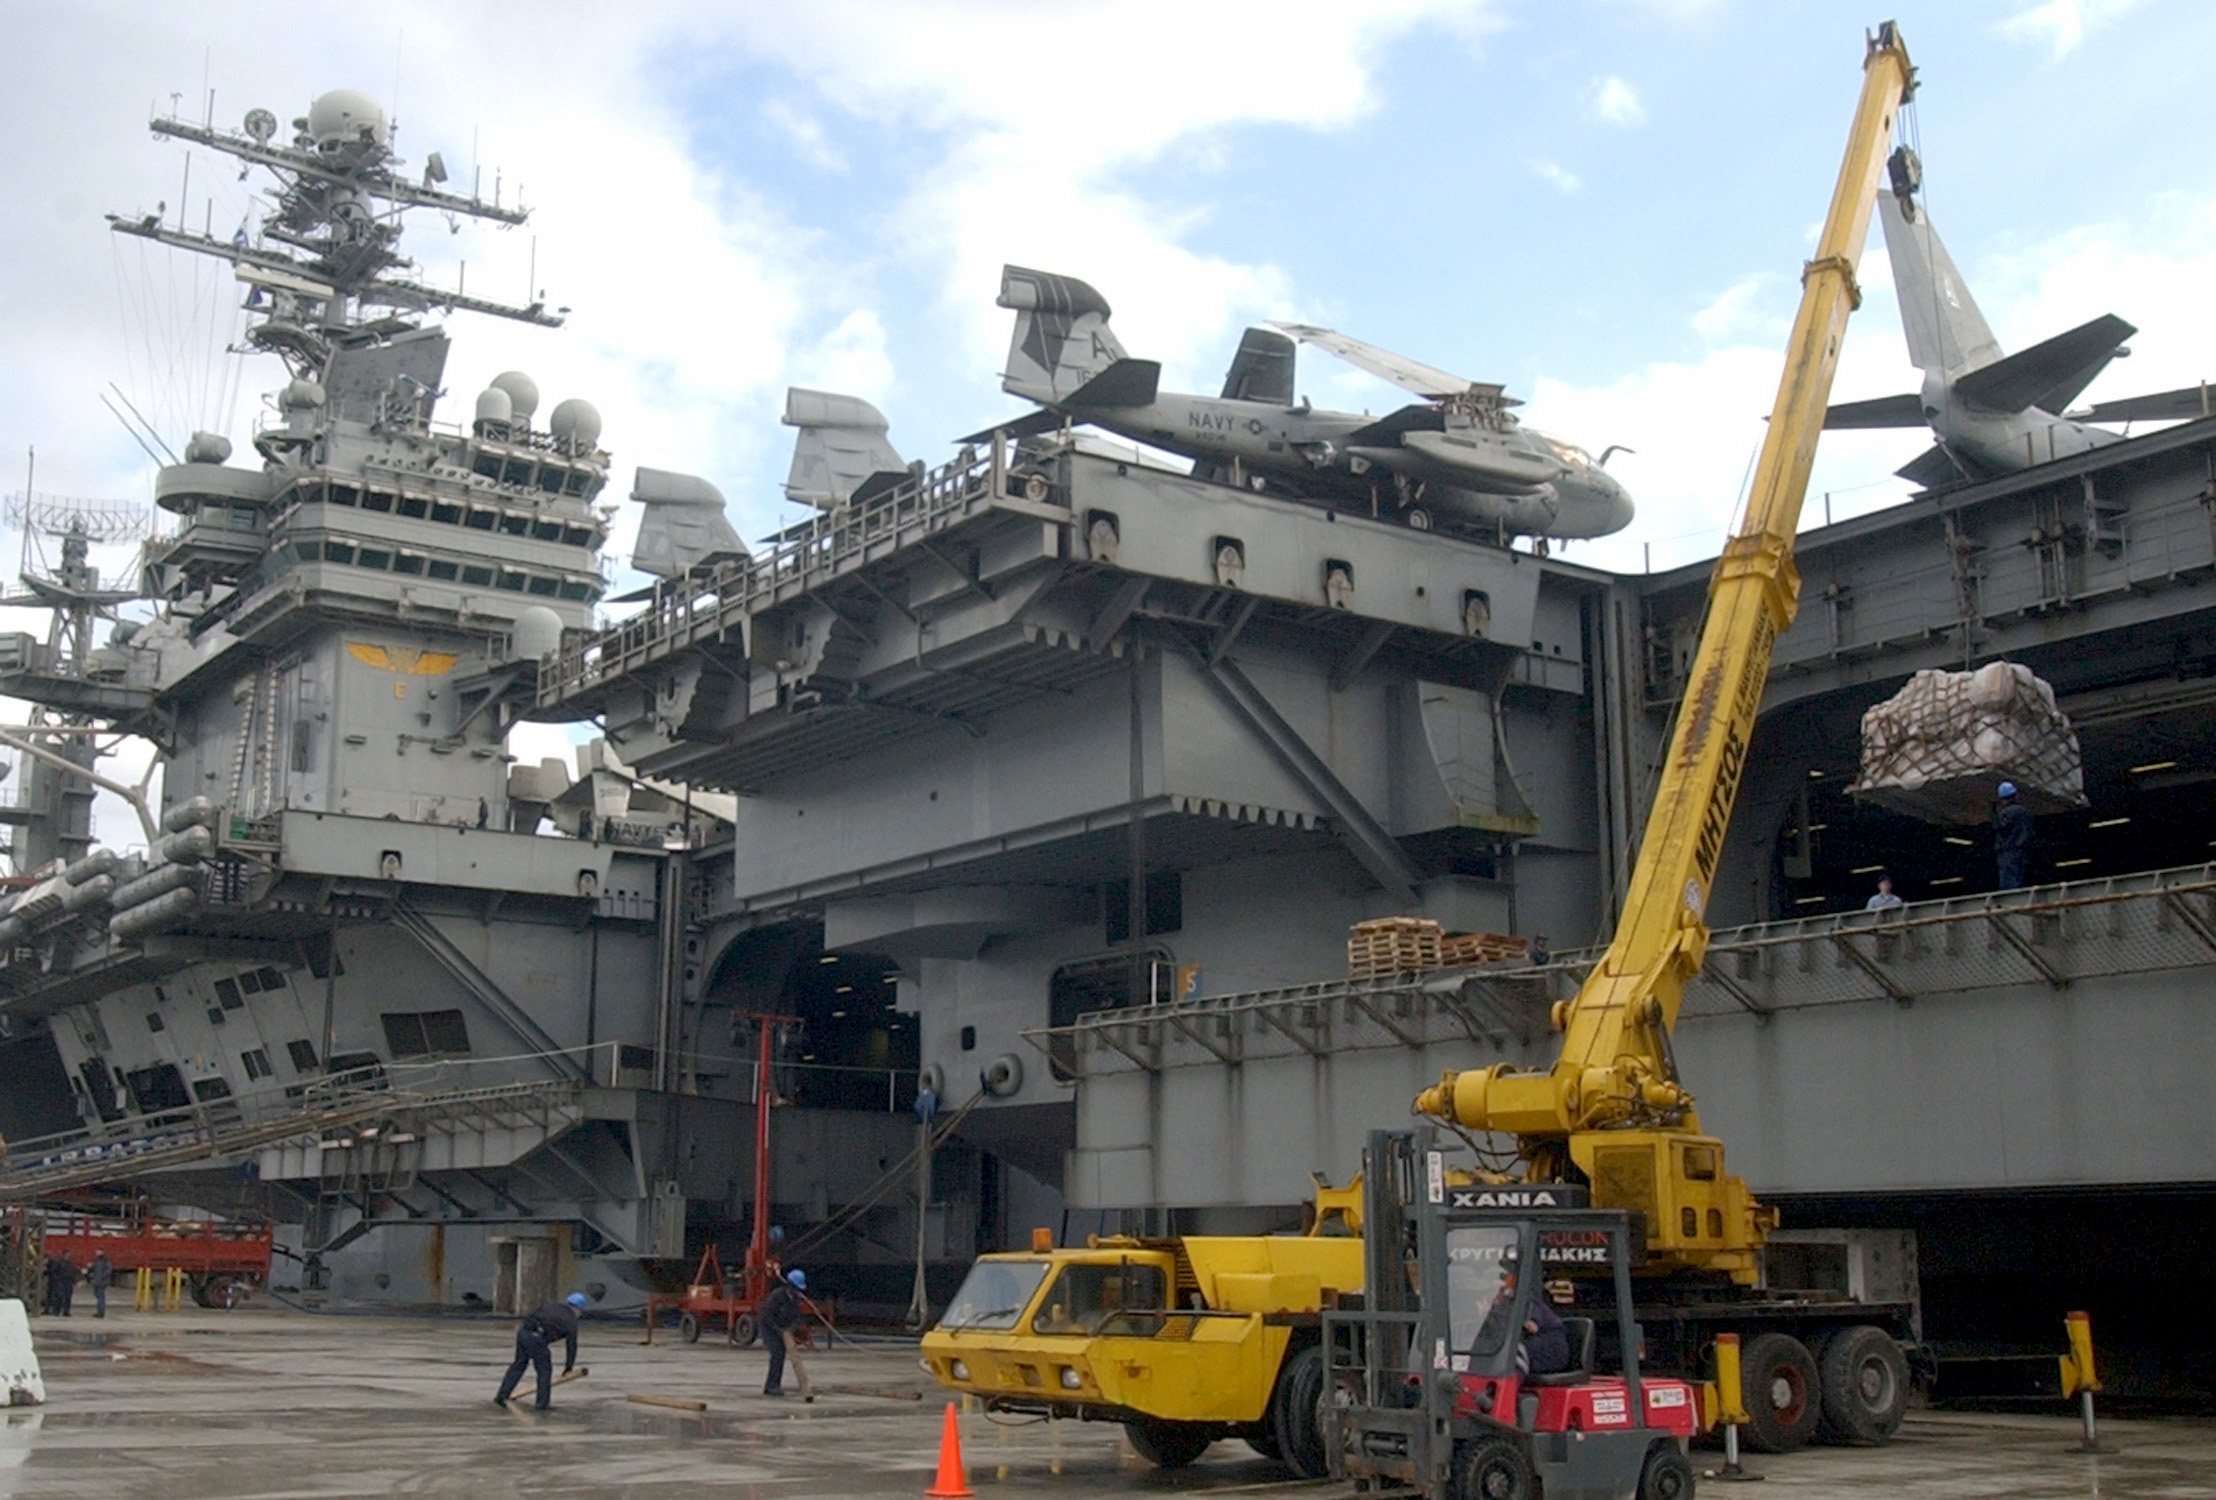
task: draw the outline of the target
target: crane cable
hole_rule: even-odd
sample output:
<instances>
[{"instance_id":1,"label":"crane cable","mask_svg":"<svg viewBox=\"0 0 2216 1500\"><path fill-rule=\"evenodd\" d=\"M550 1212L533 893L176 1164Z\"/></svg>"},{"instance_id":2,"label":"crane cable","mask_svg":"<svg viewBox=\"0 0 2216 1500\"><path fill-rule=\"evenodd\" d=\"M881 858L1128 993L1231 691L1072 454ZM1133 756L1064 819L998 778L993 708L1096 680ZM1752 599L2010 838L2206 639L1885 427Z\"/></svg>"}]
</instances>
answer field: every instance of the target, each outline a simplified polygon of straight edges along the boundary
<instances>
[{"instance_id":1,"label":"crane cable","mask_svg":"<svg viewBox=\"0 0 2216 1500\"><path fill-rule=\"evenodd\" d=\"M906 1173L912 1170L921 1146L913 1147L858 1196L836 1214L797 1237L784 1249L783 1260L792 1260L833 1233L874 1204ZM988 1091L982 1087L932 1134L929 1143L933 1150L945 1142L988 1095Z\"/></svg>"}]
</instances>

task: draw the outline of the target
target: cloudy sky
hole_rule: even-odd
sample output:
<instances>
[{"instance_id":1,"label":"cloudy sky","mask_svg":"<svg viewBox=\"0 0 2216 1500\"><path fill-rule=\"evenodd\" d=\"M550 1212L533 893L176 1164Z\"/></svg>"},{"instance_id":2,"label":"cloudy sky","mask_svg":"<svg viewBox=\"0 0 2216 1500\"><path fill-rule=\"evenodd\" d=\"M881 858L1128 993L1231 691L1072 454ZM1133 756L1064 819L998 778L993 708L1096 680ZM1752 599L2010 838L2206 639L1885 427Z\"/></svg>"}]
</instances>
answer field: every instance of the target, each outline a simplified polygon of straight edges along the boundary
<instances>
[{"instance_id":1,"label":"cloudy sky","mask_svg":"<svg viewBox=\"0 0 2216 1500\"><path fill-rule=\"evenodd\" d=\"M32 444L40 492L138 500L153 467L99 400L112 381L175 445L200 426L245 439L278 367L224 356L238 297L225 269L109 233L101 214L167 209L226 236L256 210L234 167L147 135L148 114L176 110L232 127L257 104L288 120L329 87L362 88L386 103L409 161L439 150L454 180L534 207L531 226L505 232L418 215L407 243L431 279L518 301L536 286L574 314L562 333L458 319L448 418L502 368L532 372L547 396L593 399L625 493L636 463L706 475L753 537L798 514L779 497L790 437L776 422L788 384L847 390L880 404L904 455L942 462L957 435L1019 408L996 384L1010 315L992 306L1003 261L1080 275L1104 292L1131 351L1163 359L1168 388L1215 390L1242 326L1269 317L1317 321L1472 377L1505 381L1534 424L1589 445L1636 449L1613 463L1641 506L1631 530L1570 555L1627 570L1712 555L1746 472L1859 83L1866 10L1823 0L761 0L757 3L220 5L88 3L13 8L0 73L0 491L16 491ZM2216 9L2187 0L1952 0L1896 10L1923 84L1914 119L1934 219L2008 349L2112 310L2143 330L2091 399L2200 379L2216 308L2216 170L2209 157ZM1809 508L1845 516L1903 497L1888 472L1925 445L1915 433L1827 438ZM1837 397L1913 388L1875 232ZM1398 394L1304 350L1300 387L1320 404L1388 410Z\"/></svg>"}]
</instances>

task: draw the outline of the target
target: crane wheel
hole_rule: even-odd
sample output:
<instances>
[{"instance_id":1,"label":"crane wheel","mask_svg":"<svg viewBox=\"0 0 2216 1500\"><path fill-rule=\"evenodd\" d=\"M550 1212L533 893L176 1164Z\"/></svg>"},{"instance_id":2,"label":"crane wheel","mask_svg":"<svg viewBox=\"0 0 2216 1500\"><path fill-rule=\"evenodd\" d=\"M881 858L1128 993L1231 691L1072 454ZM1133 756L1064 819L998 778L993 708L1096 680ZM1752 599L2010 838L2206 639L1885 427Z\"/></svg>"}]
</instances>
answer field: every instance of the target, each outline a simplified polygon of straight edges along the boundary
<instances>
[{"instance_id":1,"label":"crane wheel","mask_svg":"<svg viewBox=\"0 0 2216 1500\"><path fill-rule=\"evenodd\" d=\"M734 1346L743 1347L751 1346L757 1341L758 1331L756 1316L750 1312L739 1312L732 1315L730 1326L729 1340Z\"/></svg>"},{"instance_id":2,"label":"crane wheel","mask_svg":"<svg viewBox=\"0 0 2216 1500\"><path fill-rule=\"evenodd\" d=\"M1823 1435L1832 1442L1870 1446L1887 1442L1899 1428L1907 1407L1909 1383L1906 1359L1897 1342L1880 1327L1857 1325L1839 1330L1825 1344L1819 1363Z\"/></svg>"},{"instance_id":3,"label":"crane wheel","mask_svg":"<svg viewBox=\"0 0 2216 1500\"><path fill-rule=\"evenodd\" d=\"M1774 1454L1794 1452L1807 1445L1816 1435L1820 1417L1819 1376L1815 1361L1801 1341L1785 1333L1767 1332L1746 1340L1741 1359L1743 1403L1750 1417L1743 1430L1744 1443L1753 1451Z\"/></svg>"},{"instance_id":4,"label":"crane wheel","mask_svg":"<svg viewBox=\"0 0 2216 1500\"><path fill-rule=\"evenodd\" d=\"M1455 1456L1450 1489L1451 1500L1533 1500L1538 1488L1531 1460L1520 1444L1506 1437L1490 1437L1463 1444Z\"/></svg>"},{"instance_id":5,"label":"crane wheel","mask_svg":"<svg viewBox=\"0 0 2216 1500\"><path fill-rule=\"evenodd\" d=\"M1208 1427L1202 1424L1135 1416L1124 1423L1126 1434L1136 1452L1154 1466L1166 1470L1186 1467L1199 1458L1212 1443L1213 1438Z\"/></svg>"},{"instance_id":6,"label":"crane wheel","mask_svg":"<svg viewBox=\"0 0 2216 1500\"><path fill-rule=\"evenodd\" d=\"M697 1316L689 1311L680 1315L678 1329L681 1339L687 1343L697 1343L700 1337L701 1327Z\"/></svg>"},{"instance_id":7,"label":"crane wheel","mask_svg":"<svg viewBox=\"0 0 2216 1500\"><path fill-rule=\"evenodd\" d=\"M1270 1410L1280 1460L1300 1479L1318 1479L1329 1473L1329 1460L1323 1437L1321 1414L1325 1385L1325 1356L1320 1346L1309 1345L1288 1356L1281 1370Z\"/></svg>"}]
</instances>

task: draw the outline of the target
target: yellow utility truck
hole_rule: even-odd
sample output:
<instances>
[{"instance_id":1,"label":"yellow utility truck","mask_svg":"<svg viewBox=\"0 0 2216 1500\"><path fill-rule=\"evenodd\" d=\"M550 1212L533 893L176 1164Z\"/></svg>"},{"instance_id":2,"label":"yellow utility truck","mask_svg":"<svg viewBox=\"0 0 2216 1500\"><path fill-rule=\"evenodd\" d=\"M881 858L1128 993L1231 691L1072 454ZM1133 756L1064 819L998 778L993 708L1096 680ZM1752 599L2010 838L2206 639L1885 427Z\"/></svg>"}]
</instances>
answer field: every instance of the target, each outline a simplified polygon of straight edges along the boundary
<instances>
[{"instance_id":1,"label":"yellow utility truck","mask_svg":"<svg viewBox=\"0 0 2216 1500\"><path fill-rule=\"evenodd\" d=\"M941 1384L979 1394L992 1409L1123 1422L1137 1452L1163 1468L1187 1465L1218 1438L1237 1437L1309 1478L1326 1472L1318 1415L1323 1365L1317 1343L1321 1312L1361 1292L1363 1242L1347 1235L1147 1238L1095 1237L1084 1246L990 1255L977 1260L938 1325L923 1339L923 1359Z\"/></svg>"}]
</instances>

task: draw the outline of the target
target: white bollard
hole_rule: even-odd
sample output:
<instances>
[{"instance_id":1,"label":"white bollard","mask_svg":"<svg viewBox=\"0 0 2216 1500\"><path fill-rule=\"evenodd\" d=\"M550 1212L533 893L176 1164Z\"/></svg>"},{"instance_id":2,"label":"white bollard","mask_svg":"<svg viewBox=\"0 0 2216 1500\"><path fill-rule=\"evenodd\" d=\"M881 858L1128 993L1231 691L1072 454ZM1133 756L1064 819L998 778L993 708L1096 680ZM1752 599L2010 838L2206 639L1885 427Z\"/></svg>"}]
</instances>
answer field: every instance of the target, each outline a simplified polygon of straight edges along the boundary
<instances>
[{"instance_id":1,"label":"white bollard","mask_svg":"<svg viewBox=\"0 0 2216 1500\"><path fill-rule=\"evenodd\" d=\"M0 1390L6 1394L0 1406L43 1405L46 1394L24 1304L17 1299L0 1299Z\"/></svg>"}]
</instances>

